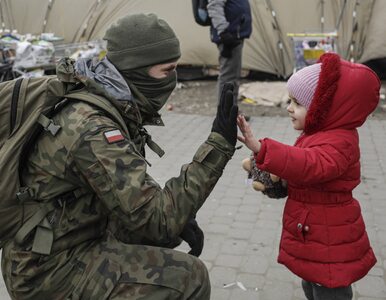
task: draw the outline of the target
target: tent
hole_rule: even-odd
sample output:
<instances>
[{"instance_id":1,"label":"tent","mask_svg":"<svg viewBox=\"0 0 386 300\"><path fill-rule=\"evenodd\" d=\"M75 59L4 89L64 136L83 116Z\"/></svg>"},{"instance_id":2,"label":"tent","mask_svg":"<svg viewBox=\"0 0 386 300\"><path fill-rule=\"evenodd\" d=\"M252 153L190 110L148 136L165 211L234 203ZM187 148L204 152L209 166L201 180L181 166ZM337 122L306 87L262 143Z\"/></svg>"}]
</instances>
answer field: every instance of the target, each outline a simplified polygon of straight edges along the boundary
<instances>
[{"instance_id":1,"label":"tent","mask_svg":"<svg viewBox=\"0 0 386 300\"><path fill-rule=\"evenodd\" d=\"M336 32L338 36L336 42L336 51L347 59L360 62L372 61L386 57L386 28L383 24L386 16L386 5L380 0L250 0L253 19L253 32L251 38L246 40L243 55L243 68L269 73L285 78L292 73L294 66L294 47L288 33L316 32L323 33ZM0 0L1 29L17 30L20 34L51 32L64 38L64 43L74 43L100 39L109 25L120 17L130 13L149 12L155 13L168 22L175 31L181 42L182 54L180 64L196 66L217 66L218 52L215 45L210 42L208 27L202 27L195 23L191 9L191 0L28 0Z\"/></svg>"}]
</instances>

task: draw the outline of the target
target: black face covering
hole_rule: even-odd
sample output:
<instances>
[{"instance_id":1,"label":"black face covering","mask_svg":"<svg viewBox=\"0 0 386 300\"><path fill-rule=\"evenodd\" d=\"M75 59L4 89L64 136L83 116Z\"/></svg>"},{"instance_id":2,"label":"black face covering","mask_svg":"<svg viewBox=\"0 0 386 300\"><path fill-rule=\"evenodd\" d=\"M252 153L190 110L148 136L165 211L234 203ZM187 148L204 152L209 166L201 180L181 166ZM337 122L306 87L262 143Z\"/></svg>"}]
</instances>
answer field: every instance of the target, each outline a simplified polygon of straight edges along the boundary
<instances>
[{"instance_id":1,"label":"black face covering","mask_svg":"<svg viewBox=\"0 0 386 300\"><path fill-rule=\"evenodd\" d=\"M150 66L133 70L120 71L123 77L124 77L135 97L140 111L146 115L153 115L163 107L176 86L177 80L177 76L175 71L171 73L168 77L160 79L154 78L148 75L150 68Z\"/></svg>"}]
</instances>

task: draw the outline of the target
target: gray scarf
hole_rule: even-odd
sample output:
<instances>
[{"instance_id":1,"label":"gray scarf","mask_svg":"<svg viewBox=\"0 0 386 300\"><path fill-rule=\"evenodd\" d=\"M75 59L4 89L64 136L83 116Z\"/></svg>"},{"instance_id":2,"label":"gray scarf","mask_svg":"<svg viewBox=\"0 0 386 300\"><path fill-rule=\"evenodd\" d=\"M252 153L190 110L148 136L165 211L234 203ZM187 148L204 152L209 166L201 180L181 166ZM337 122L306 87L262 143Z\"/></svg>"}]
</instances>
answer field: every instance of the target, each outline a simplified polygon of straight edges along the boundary
<instances>
[{"instance_id":1,"label":"gray scarf","mask_svg":"<svg viewBox=\"0 0 386 300\"><path fill-rule=\"evenodd\" d=\"M75 65L76 75L89 78L94 81L105 90L105 92L114 98L121 101L131 101L133 98L130 89L125 80L119 72L111 62L105 57L101 60L80 58L76 60Z\"/></svg>"}]
</instances>

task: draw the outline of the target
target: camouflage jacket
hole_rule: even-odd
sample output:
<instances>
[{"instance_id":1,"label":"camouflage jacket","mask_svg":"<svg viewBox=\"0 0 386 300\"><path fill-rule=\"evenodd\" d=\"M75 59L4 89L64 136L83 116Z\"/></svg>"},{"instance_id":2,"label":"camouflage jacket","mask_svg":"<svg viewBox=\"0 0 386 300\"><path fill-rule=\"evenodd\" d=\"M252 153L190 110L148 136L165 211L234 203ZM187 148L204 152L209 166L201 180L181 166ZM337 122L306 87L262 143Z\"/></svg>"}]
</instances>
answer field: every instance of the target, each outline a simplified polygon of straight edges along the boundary
<instances>
[{"instance_id":1,"label":"camouflage jacket","mask_svg":"<svg viewBox=\"0 0 386 300\"><path fill-rule=\"evenodd\" d=\"M34 230L28 231L20 244L17 238L3 248L2 269L8 291L18 299L42 299L43 293L67 295L74 289L74 285L79 279L76 274L83 268L78 258L90 259L89 250L98 245L111 252L110 247L103 246L100 239L108 230L124 243L170 246L179 235L188 219L195 215L206 199L221 175L225 166L235 151L220 134L211 133L206 142L201 145L190 163L183 166L180 175L169 180L162 189L147 172L147 163L144 157L144 148L146 143L156 149L142 127L143 122L136 106L130 101L114 101L99 87L86 79L78 78L83 84L86 92L99 95L99 105L82 100L69 100L53 118L54 123L62 127L55 137L48 132L43 132L38 138L32 149L22 174L22 182L33 191L34 205L25 204L26 211L34 210L38 202L43 211L48 213L42 223ZM73 76L72 64L64 63L57 73L61 81L73 85L73 92L80 84ZM162 125L162 120L155 114L152 119L148 119L150 124ZM42 252L34 251L37 240L40 249L44 248ZM29 224L30 219L28 214L24 224Z\"/></svg>"},{"instance_id":2,"label":"camouflage jacket","mask_svg":"<svg viewBox=\"0 0 386 300\"><path fill-rule=\"evenodd\" d=\"M61 130L55 137L45 133L39 138L31 154L23 176L26 185L34 190L37 201L53 204L55 208L49 213L48 219L53 228L54 238L52 253L71 248L85 241L95 239L105 232L109 219L112 225L111 230L127 243L137 243L163 246L171 242L179 235L188 219L194 215L202 205L221 175L226 164L233 154L234 150L219 134L211 133L205 143L200 146L191 163L183 166L180 175L167 181L163 190L147 172L147 164L143 156L144 150L145 138L136 118L135 108L126 107L121 113L128 127L123 129L101 109L81 101L71 101L54 117L54 121L61 126ZM116 132L121 137L116 141L109 140L109 134Z\"/></svg>"}]
</instances>

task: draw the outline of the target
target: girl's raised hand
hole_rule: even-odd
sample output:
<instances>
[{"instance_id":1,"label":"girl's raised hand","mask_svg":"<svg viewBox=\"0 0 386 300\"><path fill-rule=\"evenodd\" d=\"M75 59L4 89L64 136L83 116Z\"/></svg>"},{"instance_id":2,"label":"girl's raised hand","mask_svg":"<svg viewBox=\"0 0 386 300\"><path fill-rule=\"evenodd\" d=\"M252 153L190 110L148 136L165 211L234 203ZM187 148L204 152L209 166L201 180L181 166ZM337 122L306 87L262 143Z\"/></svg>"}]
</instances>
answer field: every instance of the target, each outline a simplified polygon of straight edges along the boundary
<instances>
[{"instance_id":1,"label":"girl's raised hand","mask_svg":"<svg viewBox=\"0 0 386 300\"><path fill-rule=\"evenodd\" d=\"M238 135L238 140L245 144L247 147L255 153L259 152L261 145L261 144L257 138L255 138L249 124L245 119L243 115L239 115L237 118L237 124L242 135Z\"/></svg>"}]
</instances>

